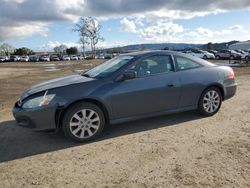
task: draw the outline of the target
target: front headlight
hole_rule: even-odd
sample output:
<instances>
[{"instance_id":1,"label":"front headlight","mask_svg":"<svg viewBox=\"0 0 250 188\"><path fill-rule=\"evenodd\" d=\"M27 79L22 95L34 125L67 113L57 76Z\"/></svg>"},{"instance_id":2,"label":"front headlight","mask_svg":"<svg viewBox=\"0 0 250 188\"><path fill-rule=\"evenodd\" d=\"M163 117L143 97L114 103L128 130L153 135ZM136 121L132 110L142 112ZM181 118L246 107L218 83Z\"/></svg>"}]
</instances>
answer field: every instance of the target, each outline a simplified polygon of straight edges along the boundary
<instances>
[{"instance_id":1,"label":"front headlight","mask_svg":"<svg viewBox=\"0 0 250 188\"><path fill-rule=\"evenodd\" d=\"M49 104L55 96L55 94L51 94L47 95L47 90L44 95L44 96L37 97L29 100L24 103L22 107L25 108L33 108L45 106L49 105Z\"/></svg>"}]
</instances>

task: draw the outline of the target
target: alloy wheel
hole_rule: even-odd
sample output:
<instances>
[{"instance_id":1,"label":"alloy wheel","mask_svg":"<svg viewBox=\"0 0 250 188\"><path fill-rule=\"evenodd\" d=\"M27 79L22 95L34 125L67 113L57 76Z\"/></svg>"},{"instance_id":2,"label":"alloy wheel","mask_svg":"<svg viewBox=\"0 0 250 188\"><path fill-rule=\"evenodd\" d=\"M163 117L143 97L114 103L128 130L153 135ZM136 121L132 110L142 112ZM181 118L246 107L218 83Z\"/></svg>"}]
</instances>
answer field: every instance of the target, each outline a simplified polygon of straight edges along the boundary
<instances>
[{"instance_id":1,"label":"alloy wheel","mask_svg":"<svg viewBox=\"0 0 250 188\"><path fill-rule=\"evenodd\" d=\"M214 90L210 90L204 95L203 102L203 106L204 110L208 113L213 113L219 108L221 100L221 98L218 92Z\"/></svg>"},{"instance_id":2,"label":"alloy wheel","mask_svg":"<svg viewBox=\"0 0 250 188\"><path fill-rule=\"evenodd\" d=\"M70 130L73 135L78 138L88 138L93 136L98 130L100 126L101 120L100 122L100 118L97 112L93 110L89 109L82 109L74 114L71 119L70 122Z\"/></svg>"}]
</instances>

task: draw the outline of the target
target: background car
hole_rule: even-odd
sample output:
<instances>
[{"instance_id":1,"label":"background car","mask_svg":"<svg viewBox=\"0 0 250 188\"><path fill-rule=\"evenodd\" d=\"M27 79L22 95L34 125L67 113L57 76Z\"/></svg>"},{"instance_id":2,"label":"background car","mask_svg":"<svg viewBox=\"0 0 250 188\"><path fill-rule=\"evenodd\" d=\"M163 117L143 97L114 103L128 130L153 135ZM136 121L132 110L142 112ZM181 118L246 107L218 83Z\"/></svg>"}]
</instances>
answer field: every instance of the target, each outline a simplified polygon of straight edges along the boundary
<instances>
[{"instance_id":1,"label":"background car","mask_svg":"<svg viewBox=\"0 0 250 188\"><path fill-rule=\"evenodd\" d=\"M39 56L33 55L31 56L29 56L29 61L34 62L38 62L39 60Z\"/></svg>"},{"instance_id":2,"label":"background car","mask_svg":"<svg viewBox=\"0 0 250 188\"><path fill-rule=\"evenodd\" d=\"M242 50L234 50L237 52L241 54L241 59L248 59L249 53L248 51Z\"/></svg>"},{"instance_id":3,"label":"background car","mask_svg":"<svg viewBox=\"0 0 250 188\"><path fill-rule=\"evenodd\" d=\"M104 57L104 59L112 59L113 57L113 55L111 54L105 54Z\"/></svg>"},{"instance_id":4,"label":"background car","mask_svg":"<svg viewBox=\"0 0 250 188\"><path fill-rule=\"evenodd\" d=\"M227 50L222 50L217 52L215 56L217 60L218 59L228 59L232 60L237 59L241 59L242 57L243 56L239 53L233 50L229 50L225 49Z\"/></svg>"},{"instance_id":5,"label":"background car","mask_svg":"<svg viewBox=\"0 0 250 188\"><path fill-rule=\"evenodd\" d=\"M38 59L41 61L45 61L49 62L50 61L50 57L48 56L42 56Z\"/></svg>"},{"instance_id":6,"label":"background car","mask_svg":"<svg viewBox=\"0 0 250 188\"><path fill-rule=\"evenodd\" d=\"M70 61L70 57L67 55L63 55L61 58L61 60L66 61Z\"/></svg>"},{"instance_id":7,"label":"background car","mask_svg":"<svg viewBox=\"0 0 250 188\"><path fill-rule=\"evenodd\" d=\"M78 56L78 60L84 60L84 56L82 55L78 55L77 58Z\"/></svg>"},{"instance_id":8,"label":"background car","mask_svg":"<svg viewBox=\"0 0 250 188\"><path fill-rule=\"evenodd\" d=\"M77 60L78 60L78 57L75 55L71 55L70 58L70 60L74 60L72 61Z\"/></svg>"},{"instance_id":9,"label":"background car","mask_svg":"<svg viewBox=\"0 0 250 188\"><path fill-rule=\"evenodd\" d=\"M213 50L207 50L208 52L214 54L214 55L219 51Z\"/></svg>"},{"instance_id":10,"label":"background car","mask_svg":"<svg viewBox=\"0 0 250 188\"><path fill-rule=\"evenodd\" d=\"M0 62L4 62L7 61L6 56L0 56Z\"/></svg>"},{"instance_id":11,"label":"background car","mask_svg":"<svg viewBox=\"0 0 250 188\"><path fill-rule=\"evenodd\" d=\"M11 55L9 59L10 61L15 62L19 61L20 60L19 56L15 55Z\"/></svg>"},{"instance_id":12,"label":"background car","mask_svg":"<svg viewBox=\"0 0 250 188\"><path fill-rule=\"evenodd\" d=\"M170 51L148 51L122 55L105 62L88 71L83 73L55 79L50 81L33 86L22 94L19 101L16 102L13 109L14 116L18 125L31 128L38 131L52 129L63 129L65 136L79 142L89 141L97 137L102 131L105 125L110 124L120 123L137 119L190 110L198 110L199 113L205 116L212 116L218 112L223 101L235 96L237 84L235 82L233 68L224 66L218 66L204 60L186 54Z\"/></svg>"},{"instance_id":13,"label":"background car","mask_svg":"<svg viewBox=\"0 0 250 188\"><path fill-rule=\"evenodd\" d=\"M248 51L248 54L245 58L245 59L248 63L250 60L250 50L246 50L247 53Z\"/></svg>"},{"instance_id":14,"label":"background car","mask_svg":"<svg viewBox=\"0 0 250 188\"><path fill-rule=\"evenodd\" d=\"M95 58L98 59L105 59L105 54L97 54Z\"/></svg>"},{"instance_id":15,"label":"background car","mask_svg":"<svg viewBox=\"0 0 250 188\"><path fill-rule=\"evenodd\" d=\"M202 50L189 50L191 51L187 51L186 53L191 55L197 57L205 59L215 59L215 57L213 53L210 53L206 51Z\"/></svg>"},{"instance_id":16,"label":"background car","mask_svg":"<svg viewBox=\"0 0 250 188\"><path fill-rule=\"evenodd\" d=\"M26 56L21 56L20 59L20 61L24 62L28 62L29 60L29 56L25 55Z\"/></svg>"},{"instance_id":17,"label":"background car","mask_svg":"<svg viewBox=\"0 0 250 188\"><path fill-rule=\"evenodd\" d=\"M50 61L60 61L59 57L57 55L54 55L50 56Z\"/></svg>"}]
</instances>

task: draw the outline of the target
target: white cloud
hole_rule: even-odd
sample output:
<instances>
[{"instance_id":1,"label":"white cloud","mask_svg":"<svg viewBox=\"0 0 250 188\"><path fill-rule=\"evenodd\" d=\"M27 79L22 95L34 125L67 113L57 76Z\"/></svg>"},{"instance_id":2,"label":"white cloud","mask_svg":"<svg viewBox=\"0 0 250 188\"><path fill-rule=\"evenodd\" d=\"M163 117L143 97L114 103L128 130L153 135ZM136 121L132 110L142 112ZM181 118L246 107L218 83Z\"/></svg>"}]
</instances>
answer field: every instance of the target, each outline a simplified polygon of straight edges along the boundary
<instances>
[{"instance_id":1,"label":"white cloud","mask_svg":"<svg viewBox=\"0 0 250 188\"><path fill-rule=\"evenodd\" d=\"M243 30L243 26L241 25L232 25L234 26L230 26L229 29L232 30Z\"/></svg>"},{"instance_id":2,"label":"white cloud","mask_svg":"<svg viewBox=\"0 0 250 188\"><path fill-rule=\"evenodd\" d=\"M73 22L78 19L80 14L83 10L84 1L80 0L70 0L72 1L64 0L56 0L52 1L48 0L0 0L0 40L6 40L16 38L21 38L30 36L35 35L47 36L49 29L50 24L56 21L68 21Z\"/></svg>"},{"instance_id":3,"label":"white cloud","mask_svg":"<svg viewBox=\"0 0 250 188\"><path fill-rule=\"evenodd\" d=\"M213 30L206 28L200 27L194 30L192 30L184 34L183 39L184 40L187 42L198 43L203 43L212 42L214 41L219 42L226 41L234 39L241 40L249 40L249 35L248 37L249 32L245 30L243 26L239 25L233 25L221 30ZM237 39L236 37L237 35Z\"/></svg>"},{"instance_id":4,"label":"white cloud","mask_svg":"<svg viewBox=\"0 0 250 188\"><path fill-rule=\"evenodd\" d=\"M28 36L37 35L44 36L45 38L48 34L48 24L40 22L30 22L26 23L17 23L13 25L9 26L8 25L4 27L0 27L0 41L1 39L2 38L6 39L17 38L23 38Z\"/></svg>"},{"instance_id":5,"label":"white cloud","mask_svg":"<svg viewBox=\"0 0 250 188\"><path fill-rule=\"evenodd\" d=\"M178 36L178 34L182 33L184 30L183 26L170 22L166 22L161 20L156 23L156 25L152 25L142 29L139 32L139 36L144 40L148 41L163 42L175 42L179 41Z\"/></svg>"},{"instance_id":6,"label":"white cloud","mask_svg":"<svg viewBox=\"0 0 250 188\"><path fill-rule=\"evenodd\" d=\"M98 20L103 20L113 18L120 18L121 31L132 33L140 37L142 41L159 42L194 42L198 43L205 42L209 40L225 40L233 38L239 40L249 38L249 32L245 30L243 26L239 25L235 25L219 30L212 30L208 28L200 27L195 29L185 28L181 25L174 23L175 19L189 19L206 15L241 9L250 9L250 0L231 0L209 1L195 0L191 1L183 0L142 0L107 0L103 1L97 0L12 0L0 0L0 41L3 40L28 37L34 35L47 36L49 32L49 26L58 21L68 21L73 23L77 21L80 16L93 16L98 18ZM99 45L104 46L117 45L116 42L104 42ZM53 47L58 42L51 42L47 44L48 49ZM69 42L68 44L78 44Z\"/></svg>"},{"instance_id":7,"label":"white cloud","mask_svg":"<svg viewBox=\"0 0 250 188\"><path fill-rule=\"evenodd\" d=\"M126 32L136 33L136 26L134 22L135 21L129 20L125 17L126 18L124 18L120 21L121 27L121 31Z\"/></svg>"},{"instance_id":8,"label":"white cloud","mask_svg":"<svg viewBox=\"0 0 250 188\"><path fill-rule=\"evenodd\" d=\"M214 32L218 35L231 35L237 33L246 34L248 33L247 29L246 31L242 25L232 25L234 26L229 26L229 27L220 31L218 31Z\"/></svg>"}]
</instances>

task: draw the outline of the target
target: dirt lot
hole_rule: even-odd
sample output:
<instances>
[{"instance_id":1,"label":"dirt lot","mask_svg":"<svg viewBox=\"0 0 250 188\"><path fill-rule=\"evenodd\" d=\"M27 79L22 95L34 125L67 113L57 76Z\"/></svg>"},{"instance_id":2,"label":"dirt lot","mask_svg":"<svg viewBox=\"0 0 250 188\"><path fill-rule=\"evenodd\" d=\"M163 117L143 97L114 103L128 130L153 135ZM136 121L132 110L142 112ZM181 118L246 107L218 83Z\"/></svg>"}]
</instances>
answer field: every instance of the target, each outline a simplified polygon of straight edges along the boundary
<instances>
[{"instance_id":1,"label":"dirt lot","mask_svg":"<svg viewBox=\"0 0 250 188\"><path fill-rule=\"evenodd\" d=\"M235 68L238 85L237 95L233 98L224 102L220 111L217 115L209 118L203 118L195 112L187 112L168 116L164 116L108 127L97 141L86 144L75 144L66 140L61 132L57 134L45 133L36 133L16 126L10 112L13 104L24 89L36 83L63 75L71 74L73 71L87 69L98 62L87 61L79 63L47 63L5 64L0 64L0 183L0 187L126 187L250 187L250 83L250 67Z\"/></svg>"}]
</instances>

